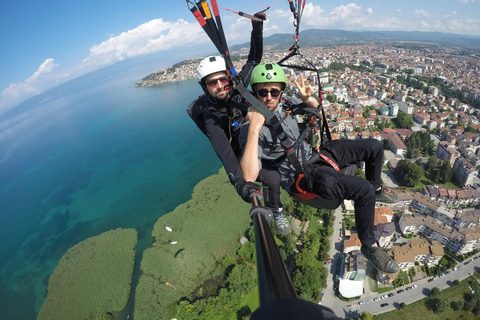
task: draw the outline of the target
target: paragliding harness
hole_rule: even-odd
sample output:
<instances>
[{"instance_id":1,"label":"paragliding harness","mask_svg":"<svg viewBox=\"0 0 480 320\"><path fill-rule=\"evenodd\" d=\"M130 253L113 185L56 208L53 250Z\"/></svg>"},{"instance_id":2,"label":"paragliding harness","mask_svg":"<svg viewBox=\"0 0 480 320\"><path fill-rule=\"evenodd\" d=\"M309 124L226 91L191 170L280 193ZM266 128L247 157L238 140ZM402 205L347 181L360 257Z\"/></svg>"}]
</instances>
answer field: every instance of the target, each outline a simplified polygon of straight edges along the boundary
<instances>
[{"instance_id":1,"label":"paragliding harness","mask_svg":"<svg viewBox=\"0 0 480 320\"><path fill-rule=\"evenodd\" d=\"M302 151L302 165L296 156L297 150L301 145L307 134L312 129L308 124L295 142L284 131L280 123L285 119L278 119L273 112L264 105L247 89L243 80L234 68L227 45L216 0L211 0L213 16L206 0L200 0L194 4L191 0L186 0L188 7L225 60L227 73L233 87L226 86L226 90L231 89L236 90L247 102L258 110L265 118L266 123L274 129L282 148L294 167L298 175L295 185L295 189L289 193L295 200L320 209L336 209L343 199L328 200L303 189L311 190L311 175L308 163L322 159L338 171L342 171L330 157L320 152L320 146L325 139L331 140L331 136L324 111L319 109L294 107L287 111L288 114L309 114L310 118L308 122L314 129L319 139L316 150L317 154L307 161ZM301 0L295 1L289 0L291 10L294 15L295 35L294 45L290 49L290 53L277 63L282 66L302 70L310 70L316 72L319 89L319 103L322 104L322 95L319 72L312 63L299 52L299 26L305 3L301 5ZM296 55L300 55L310 66L302 66L286 65L282 63ZM356 171L356 167L353 169L347 166L347 174ZM244 17L249 18L253 16L242 13ZM303 178L307 183L302 182Z\"/></svg>"}]
</instances>

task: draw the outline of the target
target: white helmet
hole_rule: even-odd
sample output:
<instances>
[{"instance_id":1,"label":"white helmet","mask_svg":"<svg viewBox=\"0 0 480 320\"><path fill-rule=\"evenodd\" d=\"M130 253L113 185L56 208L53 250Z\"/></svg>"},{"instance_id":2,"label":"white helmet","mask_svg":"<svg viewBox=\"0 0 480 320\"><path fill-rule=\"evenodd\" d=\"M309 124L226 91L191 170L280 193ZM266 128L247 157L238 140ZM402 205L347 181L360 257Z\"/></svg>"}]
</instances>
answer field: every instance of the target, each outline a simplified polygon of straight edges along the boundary
<instances>
[{"instance_id":1,"label":"white helmet","mask_svg":"<svg viewBox=\"0 0 480 320\"><path fill-rule=\"evenodd\" d=\"M202 60L199 65L197 69L197 75L199 82L201 82L203 78L211 74L222 71L226 71L226 65L225 60L223 57L219 56L211 56Z\"/></svg>"}]
</instances>

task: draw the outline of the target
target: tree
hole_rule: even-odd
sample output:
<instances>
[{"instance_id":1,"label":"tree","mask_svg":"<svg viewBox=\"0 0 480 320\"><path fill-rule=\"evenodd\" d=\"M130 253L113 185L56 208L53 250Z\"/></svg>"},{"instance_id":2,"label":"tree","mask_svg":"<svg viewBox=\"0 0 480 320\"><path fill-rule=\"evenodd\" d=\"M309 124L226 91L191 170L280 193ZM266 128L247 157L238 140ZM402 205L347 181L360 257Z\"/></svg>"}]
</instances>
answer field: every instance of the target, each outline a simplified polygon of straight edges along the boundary
<instances>
[{"instance_id":1,"label":"tree","mask_svg":"<svg viewBox=\"0 0 480 320\"><path fill-rule=\"evenodd\" d=\"M476 303L475 299L469 299L471 300L466 300L464 303L463 310L470 311L471 311L475 308L476 304Z\"/></svg>"},{"instance_id":2,"label":"tree","mask_svg":"<svg viewBox=\"0 0 480 320\"><path fill-rule=\"evenodd\" d=\"M238 309L236 316L237 314L237 319L241 320L246 319L250 319L251 314L252 316L252 311L249 306L243 306L239 311Z\"/></svg>"},{"instance_id":3,"label":"tree","mask_svg":"<svg viewBox=\"0 0 480 320\"><path fill-rule=\"evenodd\" d=\"M415 158L419 158L421 154L419 149L415 149L414 151L415 155L414 156Z\"/></svg>"},{"instance_id":4,"label":"tree","mask_svg":"<svg viewBox=\"0 0 480 320\"><path fill-rule=\"evenodd\" d=\"M255 243L254 243L250 241L244 245L239 249L237 254L241 257L247 261L253 262L254 263L256 262L255 247Z\"/></svg>"},{"instance_id":5,"label":"tree","mask_svg":"<svg viewBox=\"0 0 480 320\"><path fill-rule=\"evenodd\" d=\"M372 320L374 319L373 315L369 313L364 311L365 312L363 312L359 315L358 320Z\"/></svg>"},{"instance_id":6,"label":"tree","mask_svg":"<svg viewBox=\"0 0 480 320\"><path fill-rule=\"evenodd\" d=\"M411 148L408 148L406 153L406 157L409 159L413 159L415 156L415 152L416 148L415 150Z\"/></svg>"},{"instance_id":7,"label":"tree","mask_svg":"<svg viewBox=\"0 0 480 320\"><path fill-rule=\"evenodd\" d=\"M385 150L390 150L390 146L388 140L389 139L386 139L382 141L384 151Z\"/></svg>"},{"instance_id":8,"label":"tree","mask_svg":"<svg viewBox=\"0 0 480 320\"><path fill-rule=\"evenodd\" d=\"M319 267L313 266L308 265L301 269L299 268L296 269L293 274L293 283L300 296L310 301L317 301L319 297L321 288L327 287L326 286L327 269L323 267Z\"/></svg>"},{"instance_id":9,"label":"tree","mask_svg":"<svg viewBox=\"0 0 480 320\"><path fill-rule=\"evenodd\" d=\"M394 280L393 283L394 287L398 288L399 287L403 286L404 282L402 278L398 278Z\"/></svg>"},{"instance_id":10,"label":"tree","mask_svg":"<svg viewBox=\"0 0 480 320\"><path fill-rule=\"evenodd\" d=\"M433 297L439 294L440 290L438 287L435 287L430 290L431 294L432 298Z\"/></svg>"},{"instance_id":11,"label":"tree","mask_svg":"<svg viewBox=\"0 0 480 320\"><path fill-rule=\"evenodd\" d=\"M445 183L449 181L450 181L451 178L453 173L453 170L450 164L450 162L445 160L446 161L442 161L442 162L439 169L440 181L441 183Z\"/></svg>"},{"instance_id":12,"label":"tree","mask_svg":"<svg viewBox=\"0 0 480 320\"><path fill-rule=\"evenodd\" d=\"M415 162L416 165L423 168L423 164L421 159L419 157ZM418 151L418 149L414 150L417 151Z\"/></svg>"},{"instance_id":13,"label":"tree","mask_svg":"<svg viewBox=\"0 0 480 320\"><path fill-rule=\"evenodd\" d=\"M410 187L414 187L418 182L423 174L423 169L407 160L400 160L395 171L395 177L399 180L401 184Z\"/></svg>"},{"instance_id":14,"label":"tree","mask_svg":"<svg viewBox=\"0 0 480 320\"><path fill-rule=\"evenodd\" d=\"M313 219L312 218L316 212L317 210L314 208L310 206L304 205L306 204L299 203L297 207L296 208L294 215L298 218L304 221L308 221Z\"/></svg>"},{"instance_id":15,"label":"tree","mask_svg":"<svg viewBox=\"0 0 480 320\"><path fill-rule=\"evenodd\" d=\"M445 298L441 298L433 297L435 298L431 298L426 301L427 306L435 313L440 313L445 312L448 308L450 304L449 300Z\"/></svg>"},{"instance_id":16,"label":"tree","mask_svg":"<svg viewBox=\"0 0 480 320\"><path fill-rule=\"evenodd\" d=\"M411 128L414 124L413 120L411 115L403 112L399 112L396 119L395 123L396 122L398 128Z\"/></svg>"},{"instance_id":17,"label":"tree","mask_svg":"<svg viewBox=\"0 0 480 320\"><path fill-rule=\"evenodd\" d=\"M461 301L453 301L450 303L450 307L455 311L456 311L460 310L463 306L464 303Z\"/></svg>"},{"instance_id":18,"label":"tree","mask_svg":"<svg viewBox=\"0 0 480 320\"><path fill-rule=\"evenodd\" d=\"M408 272L408 273L411 278L415 277L416 273L415 268L413 267L409 269Z\"/></svg>"}]
</instances>

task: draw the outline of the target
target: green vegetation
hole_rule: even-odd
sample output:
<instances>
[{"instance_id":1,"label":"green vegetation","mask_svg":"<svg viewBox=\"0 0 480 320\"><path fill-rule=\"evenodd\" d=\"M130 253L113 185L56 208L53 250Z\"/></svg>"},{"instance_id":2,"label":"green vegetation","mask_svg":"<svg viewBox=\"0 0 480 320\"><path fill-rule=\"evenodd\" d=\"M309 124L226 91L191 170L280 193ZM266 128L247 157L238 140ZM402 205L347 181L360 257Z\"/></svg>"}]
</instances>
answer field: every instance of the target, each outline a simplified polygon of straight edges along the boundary
<instances>
[{"instance_id":1,"label":"green vegetation","mask_svg":"<svg viewBox=\"0 0 480 320\"><path fill-rule=\"evenodd\" d=\"M408 273L404 271L401 271L397 276L397 277L393 282L394 287L400 287L402 286L410 283L410 279Z\"/></svg>"},{"instance_id":2,"label":"green vegetation","mask_svg":"<svg viewBox=\"0 0 480 320\"><path fill-rule=\"evenodd\" d=\"M192 199L158 220L152 233L154 240L151 247L144 252L141 268L142 274L135 295L135 319L166 319L175 317L182 319L239 319L248 318L259 305L256 274L254 234L249 215L250 206L242 201L228 182L222 169L220 173L204 180L195 187ZM294 233L284 236L278 234L271 221L271 229L286 265L291 267L293 271L292 279L297 292L302 299L313 301L319 301L321 289L326 286L327 270L322 262L328 257L328 235L332 233L333 211L317 210L295 202L282 190L282 202L286 211L297 217L310 218L312 227L305 232L303 246L299 254L294 253L297 237ZM241 245L239 239L244 235L249 241ZM173 232L166 231L166 226L172 228ZM315 222L322 219L321 225Z\"/></svg>"},{"instance_id":3,"label":"green vegetation","mask_svg":"<svg viewBox=\"0 0 480 320\"><path fill-rule=\"evenodd\" d=\"M407 148L412 151L417 150L424 156L428 156L432 154L435 148L434 142L430 139L430 132L423 132L417 131L419 132L414 132L411 136L406 138L404 142ZM419 154L415 154L415 157L418 157ZM408 152L406 156L408 157ZM409 157L410 159L414 157Z\"/></svg>"},{"instance_id":4,"label":"green vegetation","mask_svg":"<svg viewBox=\"0 0 480 320\"><path fill-rule=\"evenodd\" d=\"M397 178L401 185L404 185L408 187L415 187L420 180L423 174L423 169L419 166L407 160L400 160L398 163L394 173L395 177Z\"/></svg>"},{"instance_id":5,"label":"green vegetation","mask_svg":"<svg viewBox=\"0 0 480 320\"><path fill-rule=\"evenodd\" d=\"M447 289L440 291L434 289L429 298L418 301L397 310L376 316L375 319L384 320L425 319L477 319L480 314L480 286L475 275L464 280L453 286ZM476 291L472 294L469 287Z\"/></svg>"},{"instance_id":6,"label":"green vegetation","mask_svg":"<svg viewBox=\"0 0 480 320\"><path fill-rule=\"evenodd\" d=\"M241 200L226 178L222 168L219 174L209 177L202 181L195 187L191 200L179 206L172 212L158 219L152 232L154 239L153 245L144 252L141 267L142 273L135 294L135 319L169 319L176 315L177 303L181 298L194 300L196 296L202 297L207 281L218 277L222 277L226 269L222 264L224 257L233 254L240 246L239 240L249 226L251 220L248 214L250 206ZM241 273L250 273L249 269L245 266ZM164 226L170 226L174 232L168 232ZM169 244L175 240L178 244Z\"/></svg>"},{"instance_id":7,"label":"green vegetation","mask_svg":"<svg viewBox=\"0 0 480 320\"><path fill-rule=\"evenodd\" d=\"M254 301L250 296L258 298L258 294L255 294L255 289L257 285L256 268L254 264L250 263L239 263L241 264L231 265L231 270L226 278L227 286L220 289L218 295L205 297L192 302L185 300L179 301L176 317L187 320L201 319L210 320L219 319L217 320L230 319L235 320L238 318L249 317L254 309L258 308L258 300Z\"/></svg>"},{"instance_id":8,"label":"green vegetation","mask_svg":"<svg viewBox=\"0 0 480 320\"><path fill-rule=\"evenodd\" d=\"M345 68L349 68L349 69L358 71L362 72L366 70L368 68L364 65L344 64L345 63L332 62L329 67L330 68L320 69L319 68L319 72L338 71L344 70Z\"/></svg>"},{"instance_id":9,"label":"green vegetation","mask_svg":"<svg viewBox=\"0 0 480 320\"><path fill-rule=\"evenodd\" d=\"M449 182L452 177L453 171L449 161L443 161L438 159L437 156L433 155L429 159L425 167L425 172L429 179L435 183L445 183Z\"/></svg>"},{"instance_id":10,"label":"green vegetation","mask_svg":"<svg viewBox=\"0 0 480 320\"><path fill-rule=\"evenodd\" d=\"M256 273L255 238L249 215L250 205L242 201L231 186L221 168L219 173L200 182L195 188L191 200L179 206L172 212L158 219L152 232L153 240L151 247L144 251L140 267L142 272L135 293L135 319L167 319L176 317L183 319L247 319L259 305ZM39 319L112 319L110 312L121 311L127 303L130 290L137 234L133 229L118 229L86 240L71 248L62 259L50 278L49 293L41 311ZM327 270L322 262L328 258L329 245L328 237L333 231L333 211L316 209L294 202L283 190L281 196L285 209L295 217L310 220L312 226L305 231L302 251L295 256L298 227L293 228L293 233L287 236L279 235L271 221L271 229L285 263L293 272L292 279L298 294L303 299L313 301L321 299L320 291L326 286ZM241 245L240 240L243 236L248 240ZM307 225L304 219L302 226Z\"/></svg>"},{"instance_id":11,"label":"green vegetation","mask_svg":"<svg viewBox=\"0 0 480 320\"><path fill-rule=\"evenodd\" d=\"M403 112L399 112L396 118L390 120L395 126L397 128L406 128L410 129L414 124L414 122L412 116L412 115Z\"/></svg>"},{"instance_id":12,"label":"green vegetation","mask_svg":"<svg viewBox=\"0 0 480 320\"><path fill-rule=\"evenodd\" d=\"M137 232L133 229L115 229L87 239L70 248L64 255L50 277L48 288L48 294L40 311L38 319L77 319L81 320L89 318L105 319L109 318L108 312L119 311L124 308L128 300L130 289L135 256L135 250L137 242Z\"/></svg>"},{"instance_id":13,"label":"green vegetation","mask_svg":"<svg viewBox=\"0 0 480 320\"><path fill-rule=\"evenodd\" d=\"M449 188L457 188L456 184L456 177L454 176L452 167L448 161L439 160L436 155L432 155L434 152L434 144L428 132L414 132L410 137L406 138L404 142L407 147L407 152L406 156L410 159L417 158L421 155L429 158L426 164L422 163L421 159L417 159L415 163L407 160L400 160L394 173L400 184L408 188L419 189L425 185L432 184L440 185Z\"/></svg>"}]
</instances>

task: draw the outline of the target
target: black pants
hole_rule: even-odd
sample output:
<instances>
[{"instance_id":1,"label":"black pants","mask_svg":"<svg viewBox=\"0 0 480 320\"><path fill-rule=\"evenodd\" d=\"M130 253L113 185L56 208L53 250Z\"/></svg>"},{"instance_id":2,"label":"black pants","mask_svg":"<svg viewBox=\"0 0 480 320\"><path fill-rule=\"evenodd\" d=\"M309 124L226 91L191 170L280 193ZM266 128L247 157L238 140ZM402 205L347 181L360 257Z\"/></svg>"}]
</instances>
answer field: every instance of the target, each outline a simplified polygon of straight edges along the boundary
<instances>
[{"instance_id":1,"label":"black pants","mask_svg":"<svg viewBox=\"0 0 480 320\"><path fill-rule=\"evenodd\" d=\"M362 243L367 246L371 246L376 240L374 230L375 192L381 185L381 173L383 162L383 146L377 139L366 139L364 140L337 140L326 142L320 149L328 152L340 168L361 162L365 162L366 180L362 178L348 175L338 172L331 166L319 161L312 164L310 168L311 174L312 192L326 199L346 199L354 201L355 215L355 219L359 238Z\"/></svg>"},{"instance_id":2,"label":"black pants","mask_svg":"<svg viewBox=\"0 0 480 320\"><path fill-rule=\"evenodd\" d=\"M278 210L282 205L280 201L280 176L276 168L263 167L260 171L256 181L262 182L263 188L263 195L264 199L265 207L270 209L274 212Z\"/></svg>"}]
</instances>

